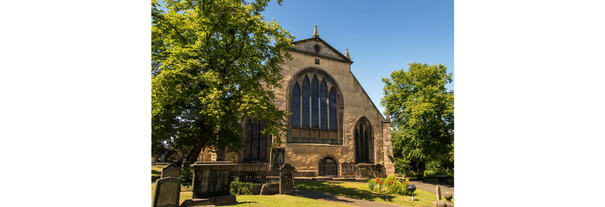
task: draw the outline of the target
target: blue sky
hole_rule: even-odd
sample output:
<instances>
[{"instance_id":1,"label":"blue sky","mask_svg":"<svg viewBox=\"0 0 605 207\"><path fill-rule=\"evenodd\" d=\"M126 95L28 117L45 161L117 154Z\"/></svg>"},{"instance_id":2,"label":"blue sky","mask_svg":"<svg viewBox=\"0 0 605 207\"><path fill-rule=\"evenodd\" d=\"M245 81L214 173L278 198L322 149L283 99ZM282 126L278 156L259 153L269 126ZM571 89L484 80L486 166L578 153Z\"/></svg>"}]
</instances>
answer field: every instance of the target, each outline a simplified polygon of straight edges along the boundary
<instances>
[{"instance_id":1,"label":"blue sky","mask_svg":"<svg viewBox=\"0 0 605 207\"><path fill-rule=\"evenodd\" d=\"M263 13L266 21L275 20L285 29L295 36L295 41L312 37L314 25L317 25L320 38L342 53L348 48L353 63L351 69L354 74L379 110L384 114L384 107L380 107L380 100L383 96L383 90L384 84L381 78L389 77L392 71L402 69L407 70L409 63L417 62L431 65L442 64L448 68L448 73L454 74L454 1L322 1L310 0L306 1L286 0L280 6L273 0ZM446 85L448 89L454 90L454 83Z\"/></svg>"}]
</instances>

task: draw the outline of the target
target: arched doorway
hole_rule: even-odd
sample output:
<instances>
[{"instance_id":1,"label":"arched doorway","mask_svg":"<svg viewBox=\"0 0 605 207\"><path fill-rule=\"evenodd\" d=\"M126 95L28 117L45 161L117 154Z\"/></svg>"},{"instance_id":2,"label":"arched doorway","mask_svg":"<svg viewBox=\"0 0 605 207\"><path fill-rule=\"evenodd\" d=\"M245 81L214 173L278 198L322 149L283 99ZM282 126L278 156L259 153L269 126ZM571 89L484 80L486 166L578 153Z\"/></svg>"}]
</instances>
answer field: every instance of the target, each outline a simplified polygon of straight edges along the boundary
<instances>
[{"instance_id":1,"label":"arched doorway","mask_svg":"<svg viewBox=\"0 0 605 207\"><path fill-rule=\"evenodd\" d=\"M319 176L338 176L337 168L337 164L335 160L329 157L325 157L327 158L322 159L319 164Z\"/></svg>"}]
</instances>

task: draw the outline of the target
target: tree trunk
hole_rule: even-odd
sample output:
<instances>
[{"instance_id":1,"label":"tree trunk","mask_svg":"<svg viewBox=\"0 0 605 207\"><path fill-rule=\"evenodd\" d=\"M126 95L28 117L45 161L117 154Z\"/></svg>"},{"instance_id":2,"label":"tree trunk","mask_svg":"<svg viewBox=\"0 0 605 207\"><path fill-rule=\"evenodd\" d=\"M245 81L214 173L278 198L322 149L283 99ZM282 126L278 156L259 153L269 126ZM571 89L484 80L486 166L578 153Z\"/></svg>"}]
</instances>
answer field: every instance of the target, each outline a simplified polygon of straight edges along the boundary
<instances>
[{"instance_id":1,"label":"tree trunk","mask_svg":"<svg viewBox=\"0 0 605 207\"><path fill-rule=\"evenodd\" d=\"M204 130L205 131L201 133L201 137L200 137L195 145L189 153L187 157L187 161L188 163L192 163L196 162L199 155L202 150L205 146L208 139L208 134L204 132L209 132L210 126L204 125L203 128Z\"/></svg>"},{"instance_id":2,"label":"tree trunk","mask_svg":"<svg viewBox=\"0 0 605 207\"><path fill-rule=\"evenodd\" d=\"M419 179L417 180L425 180L424 176L424 172L426 169L426 162L424 161L419 161L417 164L418 174L417 178Z\"/></svg>"}]
</instances>

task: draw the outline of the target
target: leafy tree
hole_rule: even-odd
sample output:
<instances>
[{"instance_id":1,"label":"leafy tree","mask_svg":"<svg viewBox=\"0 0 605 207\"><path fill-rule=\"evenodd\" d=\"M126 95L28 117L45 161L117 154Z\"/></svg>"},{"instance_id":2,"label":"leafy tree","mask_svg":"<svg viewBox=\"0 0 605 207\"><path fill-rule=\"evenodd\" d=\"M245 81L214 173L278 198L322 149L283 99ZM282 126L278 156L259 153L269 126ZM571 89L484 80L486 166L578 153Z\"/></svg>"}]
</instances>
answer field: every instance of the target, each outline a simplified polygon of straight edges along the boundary
<instances>
[{"instance_id":1,"label":"leafy tree","mask_svg":"<svg viewBox=\"0 0 605 207\"><path fill-rule=\"evenodd\" d=\"M280 132L286 130L285 120L287 113L277 108L274 104L275 97L272 88L282 86L277 82L282 79L279 64L292 57L286 51L291 45L293 37L275 21L265 22L261 13L268 4L269 0L258 0L251 2L240 0L164 0L161 5L158 0L152 0L152 72L152 143L159 141L167 141L177 149L186 148L191 149L187 160L195 160L203 147L214 147L218 149L226 149L230 152L238 152L245 144L241 122L246 117L256 117L265 123L265 134L274 136L279 143Z\"/></svg>"},{"instance_id":2,"label":"leafy tree","mask_svg":"<svg viewBox=\"0 0 605 207\"><path fill-rule=\"evenodd\" d=\"M445 84L452 82L452 74L446 74L447 67L434 65L430 66L426 64L412 63L407 71L400 70L392 72L389 78L382 79L385 84L384 90L384 96L381 101L381 105L385 107L391 115L393 127L393 150L395 156L404 157L414 165L418 171L419 178L423 179L426 162L435 160L446 161L452 157L454 136L454 92L446 90Z\"/></svg>"}]
</instances>

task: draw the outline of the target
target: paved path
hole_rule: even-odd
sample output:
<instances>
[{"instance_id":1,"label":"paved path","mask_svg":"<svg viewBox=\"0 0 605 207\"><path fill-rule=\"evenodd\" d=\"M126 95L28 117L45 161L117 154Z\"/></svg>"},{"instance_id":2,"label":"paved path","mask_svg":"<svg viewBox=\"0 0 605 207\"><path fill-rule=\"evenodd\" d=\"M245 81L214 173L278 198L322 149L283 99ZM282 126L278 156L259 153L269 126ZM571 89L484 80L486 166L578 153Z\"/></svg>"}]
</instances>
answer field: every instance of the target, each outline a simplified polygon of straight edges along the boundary
<instances>
[{"instance_id":1,"label":"paved path","mask_svg":"<svg viewBox=\"0 0 605 207\"><path fill-rule=\"evenodd\" d=\"M295 196L298 196L308 198L321 200L338 203L348 205L354 206L369 207L383 206L388 207L399 207L401 206L377 202L362 200L354 199L341 196L338 196L326 193L317 192L298 189L295 189L294 192Z\"/></svg>"},{"instance_id":2,"label":"paved path","mask_svg":"<svg viewBox=\"0 0 605 207\"><path fill-rule=\"evenodd\" d=\"M454 187L455 186L451 185L434 184L422 181L410 181L410 184L414 184L415 185L417 189L419 189L433 193L437 194L436 193L436 186L440 186L442 195L446 192L450 192L452 195L455 200Z\"/></svg>"}]
</instances>

